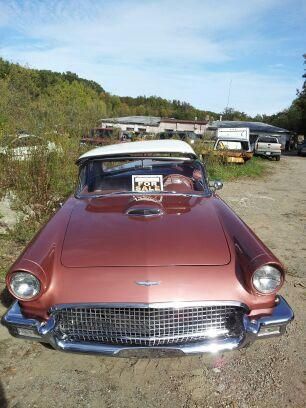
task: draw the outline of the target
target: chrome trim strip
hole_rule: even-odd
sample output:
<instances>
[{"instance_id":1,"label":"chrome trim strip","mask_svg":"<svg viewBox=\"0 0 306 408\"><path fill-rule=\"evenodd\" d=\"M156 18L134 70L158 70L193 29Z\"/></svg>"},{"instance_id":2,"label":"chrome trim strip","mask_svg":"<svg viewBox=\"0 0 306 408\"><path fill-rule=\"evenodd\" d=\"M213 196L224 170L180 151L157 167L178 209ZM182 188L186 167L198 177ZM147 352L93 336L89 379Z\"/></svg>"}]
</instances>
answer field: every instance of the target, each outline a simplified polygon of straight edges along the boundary
<instances>
[{"instance_id":1,"label":"chrome trim strip","mask_svg":"<svg viewBox=\"0 0 306 408\"><path fill-rule=\"evenodd\" d=\"M161 284L161 281L151 281L147 280L145 281L135 281L134 283L140 286L144 286L146 287L153 286L157 286Z\"/></svg>"},{"instance_id":2,"label":"chrome trim strip","mask_svg":"<svg viewBox=\"0 0 306 408\"><path fill-rule=\"evenodd\" d=\"M208 190L206 186L206 191L194 193L187 193L171 191L167 191L165 190L157 192L152 192L154 191L148 192L126 191L109 193L93 194L82 194L74 193L74 197L78 199L88 199L103 198L107 198L117 196L136 196L138 195L143 197L144 195L149 196L157 196L161 197L170 196L180 196L200 198L207 198L211 196L211 195Z\"/></svg>"},{"instance_id":3,"label":"chrome trim strip","mask_svg":"<svg viewBox=\"0 0 306 408\"><path fill-rule=\"evenodd\" d=\"M68 342L57 338L54 332L56 324L55 319L51 316L46 322L40 322L35 319L30 319L23 316L18 301L16 301L2 318L2 324L7 327L12 336L49 343L56 349L69 352L88 353L100 354L110 356L121 356L125 357L141 355L142 352L149 353L152 351L166 355L171 352L180 355L223 352L224 351L238 349L250 344L258 339L282 335L285 331L287 324L294 319L294 313L283 297L279 296L271 315L261 317L256 319L245 314L243 321L245 331L241 337L233 338L212 338L199 342L183 344L174 344L163 346L148 346L110 345L98 343L88 343ZM26 328L33 331L34 337L18 334L18 328ZM276 331L260 333L261 329L267 327L279 327L280 331ZM182 302L180 304L193 304L198 302ZM236 304L240 302L232 302Z\"/></svg>"},{"instance_id":4,"label":"chrome trim strip","mask_svg":"<svg viewBox=\"0 0 306 408\"><path fill-rule=\"evenodd\" d=\"M112 307L130 308L179 308L199 306L234 306L244 308L249 313L249 309L246 304L236 301L176 301L174 302L166 302L144 303L81 303L63 304L59 304L52 306L49 310L50 315L55 311L67 308L100 308L114 308Z\"/></svg>"},{"instance_id":5,"label":"chrome trim strip","mask_svg":"<svg viewBox=\"0 0 306 408\"><path fill-rule=\"evenodd\" d=\"M171 156L171 154L178 154L173 152L161 152L164 154L168 154L168 156L158 156L158 154L162 154L159 152L155 153L151 152L147 156L145 152L137 155L137 153L132 154L124 154L126 155L121 154L104 156L91 156L83 158L84 159L80 158L76 160L76 164L83 167L85 163L90 160L103 161L107 161L114 160L118 161L133 160L137 160L152 159L162 161L189 161L198 160L197 155L192 153L181 153L186 156Z\"/></svg>"},{"instance_id":6,"label":"chrome trim strip","mask_svg":"<svg viewBox=\"0 0 306 408\"><path fill-rule=\"evenodd\" d=\"M225 339L221 341L216 340L214 341L205 341L176 346L174 345L157 347L139 347L117 346L101 344L81 343L71 343L73 342L66 343L60 340L56 340L56 348L62 351L69 352L100 354L115 357L127 357L132 356L137 357L137 352L145 352L149 354L152 352L157 352L162 353L166 356L170 352L183 356L184 355L208 353L214 353L232 350L239 348L243 344L244 338L236 338L232 339Z\"/></svg>"}]
</instances>

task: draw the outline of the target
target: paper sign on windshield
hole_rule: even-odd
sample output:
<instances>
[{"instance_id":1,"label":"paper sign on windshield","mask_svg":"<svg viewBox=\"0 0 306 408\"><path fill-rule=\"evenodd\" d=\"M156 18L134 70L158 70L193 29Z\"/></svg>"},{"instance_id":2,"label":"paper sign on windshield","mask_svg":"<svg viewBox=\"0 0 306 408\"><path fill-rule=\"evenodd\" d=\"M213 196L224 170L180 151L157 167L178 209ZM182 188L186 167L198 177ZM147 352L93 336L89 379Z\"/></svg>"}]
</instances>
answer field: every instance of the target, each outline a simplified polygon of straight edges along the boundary
<instances>
[{"instance_id":1,"label":"paper sign on windshield","mask_svg":"<svg viewBox=\"0 0 306 408\"><path fill-rule=\"evenodd\" d=\"M132 178L132 187L133 191L144 192L154 191L158 192L163 190L163 179L162 175L133 175Z\"/></svg>"}]
</instances>

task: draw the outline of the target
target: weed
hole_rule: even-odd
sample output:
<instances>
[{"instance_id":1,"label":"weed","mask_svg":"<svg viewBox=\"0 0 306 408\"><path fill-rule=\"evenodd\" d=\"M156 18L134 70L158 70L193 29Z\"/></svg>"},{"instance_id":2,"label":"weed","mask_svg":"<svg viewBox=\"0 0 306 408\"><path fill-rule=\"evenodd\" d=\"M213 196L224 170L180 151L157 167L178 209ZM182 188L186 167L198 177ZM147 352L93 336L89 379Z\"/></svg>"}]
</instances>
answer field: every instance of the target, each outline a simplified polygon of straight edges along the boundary
<instances>
[{"instance_id":1,"label":"weed","mask_svg":"<svg viewBox=\"0 0 306 408\"><path fill-rule=\"evenodd\" d=\"M0 166L0 190L2 195L9 192L11 204L11 208L18 213L18 221L13 229L9 231L13 239L17 242L25 243L29 241L37 229L57 210L59 203L65 201L69 195L73 192L77 174L77 167L75 163L76 158L80 155L81 151L78 141L64 136L56 145L56 150L50 152L46 146L35 148L27 158L19 159L14 153L3 155Z\"/></svg>"},{"instance_id":2,"label":"weed","mask_svg":"<svg viewBox=\"0 0 306 408\"><path fill-rule=\"evenodd\" d=\"M254 157L248 161L244 164L230 164L212 163L208 161L207 165L207 169L210 179L220 179L224 181L232 180L237 178L244 177L257 177L262 176L266 168L266 162L260 158Z\"/></svg>"}]
</instances>

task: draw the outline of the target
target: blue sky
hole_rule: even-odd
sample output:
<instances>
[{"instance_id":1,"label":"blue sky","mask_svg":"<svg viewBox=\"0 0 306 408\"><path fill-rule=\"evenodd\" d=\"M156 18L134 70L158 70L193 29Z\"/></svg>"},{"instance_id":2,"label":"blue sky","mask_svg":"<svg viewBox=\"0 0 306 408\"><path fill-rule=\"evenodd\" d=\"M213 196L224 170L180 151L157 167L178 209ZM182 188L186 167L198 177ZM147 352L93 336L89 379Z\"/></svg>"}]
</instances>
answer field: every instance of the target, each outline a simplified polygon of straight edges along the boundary
<instances>
[{"instance_id":1,"label":"blue sky","mask_svg":"<svg viewBox=\"0 0 306 408\"><path fill-rule=\"evenodd\" d=\"M0 0L0 57L36 68L76 72L79 76L97 81L109 92L123 96L156 95L171 99L184 100L199 108L220 112L226 107L229 87L231 81L230 106L250 114L263 113L274 113L289 106L296 94L296 89L302 86L303 61L302 54L306 53L306 0L300 0L145 0L47 0L43 1L35 0Z\"/></svg>"}]
</instances>

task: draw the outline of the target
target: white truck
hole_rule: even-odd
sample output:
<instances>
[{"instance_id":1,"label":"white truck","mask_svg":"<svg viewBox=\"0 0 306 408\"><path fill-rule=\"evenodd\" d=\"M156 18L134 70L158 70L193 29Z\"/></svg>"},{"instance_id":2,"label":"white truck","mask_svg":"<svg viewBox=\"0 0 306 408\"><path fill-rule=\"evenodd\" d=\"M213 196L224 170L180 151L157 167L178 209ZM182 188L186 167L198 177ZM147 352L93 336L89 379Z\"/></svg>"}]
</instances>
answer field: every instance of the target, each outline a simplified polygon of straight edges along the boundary
<instances>
[{"instance_id":1,"label":"white truck","mask_svg":"<svg viewBox=\"0 0 306 408\"><path fill-rule=\"evenodd\" d=\"M254 154L258 156L263 156L268 157L275 158L276 161L279 161L281 156L281 142L280 144L277 138L278 137L266 136L261 136L256 139L255 145Z\"/></svg>"},{"instance_id":2,"label":"white truck","mask_svg":"<svg viewBox=\"0 0 306 408\"><path fill-rule=\"evenodd\" d=\"M253 154L252 151L249 138L249 128L218 128L216 135L216 141L214 146L214 150L216 150L223 154L226 158L226 161L230 163L243 163L251 158Z\"/></svg>"}]
</instances>

